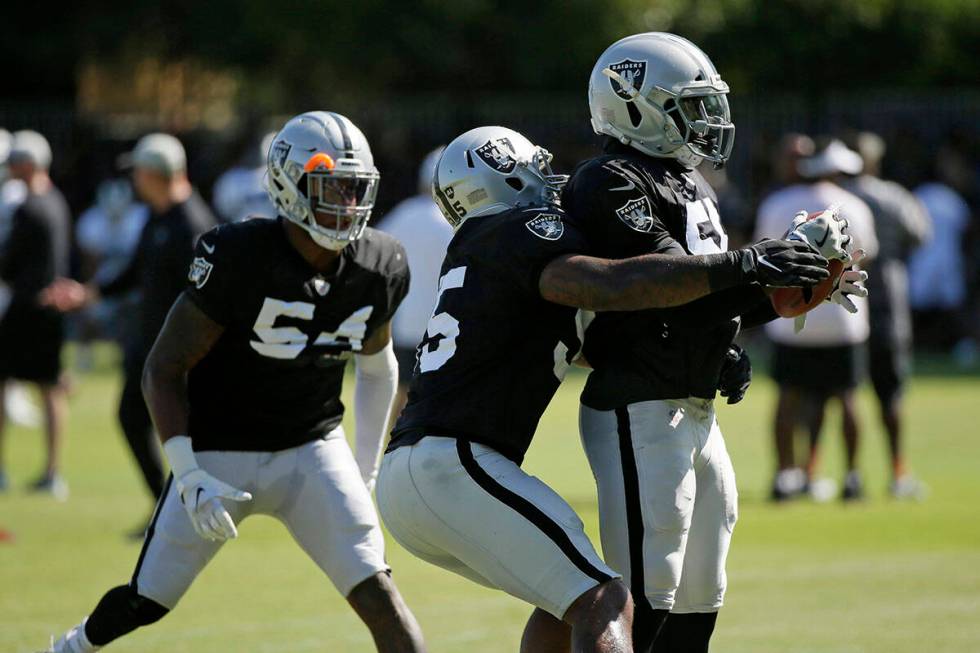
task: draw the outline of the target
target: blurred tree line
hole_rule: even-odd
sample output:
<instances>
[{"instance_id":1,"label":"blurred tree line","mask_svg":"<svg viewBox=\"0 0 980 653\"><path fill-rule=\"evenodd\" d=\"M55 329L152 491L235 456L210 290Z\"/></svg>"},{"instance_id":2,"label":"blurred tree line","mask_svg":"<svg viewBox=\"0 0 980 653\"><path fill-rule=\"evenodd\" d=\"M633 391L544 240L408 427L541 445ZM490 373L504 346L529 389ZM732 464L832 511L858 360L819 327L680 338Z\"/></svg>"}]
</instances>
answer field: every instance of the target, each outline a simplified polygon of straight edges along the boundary
<instances>
[{"instance_id":1,"label":"blurred tree line","mask_svg":"<svg viewBox=\"0 0 980 653\"><path fill-rule=\"evenodd\" d=\"M446 0L327 2L323 0L130 0L126 2L28 3L5 7L0 35L5 99L74 98L80 64L93 62L115 68L152 56L163 61L197 61L239 76L239 101L260 113L333 101L339 95L361 101L392 95L445 95L461 102L491 93L585 93L586 78L597 55L614 39L639 31L673 31L694 40L710 54L735 92L768 90L794 92L828 89L893 88L976 85L980 72L976 48L980 38L980 0L470 0Z\"/></svg>"}]
</instances>

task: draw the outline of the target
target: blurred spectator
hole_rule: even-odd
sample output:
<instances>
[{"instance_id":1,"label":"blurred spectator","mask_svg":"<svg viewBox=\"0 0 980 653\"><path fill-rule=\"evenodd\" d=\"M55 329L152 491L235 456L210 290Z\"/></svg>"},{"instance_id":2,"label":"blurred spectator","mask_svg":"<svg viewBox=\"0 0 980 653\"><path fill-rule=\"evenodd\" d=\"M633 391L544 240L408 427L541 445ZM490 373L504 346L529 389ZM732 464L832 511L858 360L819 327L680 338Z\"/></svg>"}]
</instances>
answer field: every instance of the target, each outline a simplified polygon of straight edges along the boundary
<instances>
[{"instance_id":1,"label":"blurred spectator","mask_svg":"<svg viewBox=\"0 0 980 653\"><path fill-rule=\"evenodd\" d=\"M134 201L131 183L125 177L104 180L97 189L95 204L82 213L76 224L75 233L80 259L80 276L82 280L108 281L118 276L128 263L137 244L142 230L149 216L148 206ZM81 367L88 367L89 348L84 345L94 339L108 339L121 342L131 322L132 308L135 299L134 292L125 296L108 298L82 311L77 322L79 346L76 351L76 360Z\"/></svg>"},{"instance_id":2,"label":"blurred spectator","mask_svg":"<svg viewBox=\"0 0 980 653\"><path fill-rule=\"evenodd\" d=\"M61 501L67 499L68 486L59 473L67 406L65 391L61 383L61 351L64 339L64 319L58 312L39 303L39 293L57 277L68 273L71 217L67 203L48 175L52 154L47 140L40 133L24 130L13 134L8 160L9 175L25 184L27 196L14 213L0 263L0 275L9 285L11 293L9 303L0 323L0 385L8 379L18 379L36 384L42 398L47 446L46 466L42 475L32 486L34 490L48 492ZM7 484L0 458L0 489ZM0 411L0 441L5 423L4 412Z\"/></svg>"},{"instance_id":3,"label":"blurred spectator","mask_svg":"<svg viewBox=\"0 0 980 653\"><path fill-rule=\"evenodd\" d=\"M140 198L149 206L151 214L142 230L137 247L127 266L112 280L94 282L84 285L68 279L60 279L46 291L46 300L64 310L73 310L89 304L100 297L116 296L139 288L142 292L138 323L133 336L124 348L125 380L119 407L119 420L148 487L156 500L160 497L164 482L164 474L151 420L142 396L141 377L144 362L173 303L185 286L194 246L198 236L215 225L215 218L186 177L186 155L180 142L171 135L156 133L142 137L130 155L135 189Z\"/></svg>"},{"instance_id":4,"label":"blurred spectator","mask_svg":"<svg viewBox=\"0 0 980 653\"><path fill-rule=\"evenodd\" d=\"M879 403L882 421L887 433L892 466L890 493L897 498L916 498L922 495L922 486L906 469L901 447L903 389L910 370L912 333L906 261L911 251L930 238L931 226L924 207L912 194L897 183L880 179L880 165L885 152L885 142L877 135L867 131L853 135L852 144L863 160L863 172L842 180L842 186L863 200L872 210L879 247L878 255L867 267L869 278L867 282L870 330L868 353L871 380Z\"/></svg>"},{"instance_id":5,"label":"blurred spectator","mask_svg":"<svg viewBox=\"0 0 980 653\"><path fill-rule=\"evenodd\" d=\"M0 252L9 233L14 213L27 196L27 185L20 179L10 178L7 166L7 161L12 141L12 135L0 127ZM31 399L24 385L11 379L5 386L5 392L0 393L4 404L2 408L7 418L14 423L33 428L38 426L41 421L40 409ZM5 313L11 298L11 289L0 278L0 318ZM0 488L6 482L0 478ZM2 476L2 467L0 467L0 477Z\"/></svg>"},{"instance_id":6,"label":"blurred spectator","mask_svg":"<svg viewBox=\"0 0 980 653\"><path fill-rule=\"evenodd\" d=\"M864 346L869 334L867 300L855 297L860 312L852 315L836 303L825 303L807 314L805 328L797 334L793 319L778 319L766 325L766 333L774 343L772 374L780 389L774 426L778 468L772 490L772 499L783 500L810 489L818 496L826 493L813 483L817 459L817 445L826 403L831 398L839 399L842 406L847 469L843 498L856 499L862 496L861 481L857 469L858 428L855 391L864 374ZM878 248L871 211L864 202L838 185L841 173L857 174L862 166L860 156L836 139L812 156L798 162L799 173L808 181L786 187L765 199L759 209L755 239L781 237L787 230L794 214L800 210L814 212L839 204L849 223L854 247L864 249L869 260L874 258ZM801 417L809 432L810 449L805 471L799 468L794 456L793 437Z\"/></svg>"},{"instance_id":7,"label":"blurred spectator","mask_svg":"<svg viewBox=\"0 0 980 653\"><path fill-rule=\"evenodd\" d=\"M392 421L396 420L407 399L407 389L416 363L416 348L423 337L435 303L440 270L446 250L454 232L439 210L431 196L431 184L436 165L443 149L439 147L428 154L421 163L418 175L418 194L401 202L387 214L378 227L395 237L405 248L410 270L411 280L410 290L393 318L392 337L399 366L399 387L392 413Z\"/></svg>"},{"instance_id":8,"label":"blurred spectator","mask_svg":"<svg viewBox=\"0 0 980 653\"><path fill-rule=\"evenodd\" d=\"M955 187L963 183L961 177L965 175L961 161L951 150L943 148L937 158L935 180L920 185L914 191L915 196L922 202L932 222L933 239L913 252L909 260L909 289L917 343L925 347L949 351L964 334L961 311L965 308L967 297L967 273L963 249L964 237L970 227L971 213L969 206Z\"/></svg>"},{"instance_id":9,"label":"blurred spectator","mask_svg":"<svg viewBox=\"0 0 980 653\"><path fill-rule=\"evenodd\" d=\"M277 214L265 188L264 178L266 171L265 161L274 136L274 131L264 135L259 146L250 148L236 165L220 175L214 185L212 194L213 204L219 218L225 222L233 222L256 216L275 218Z\"/></svg>"}]
</instances>

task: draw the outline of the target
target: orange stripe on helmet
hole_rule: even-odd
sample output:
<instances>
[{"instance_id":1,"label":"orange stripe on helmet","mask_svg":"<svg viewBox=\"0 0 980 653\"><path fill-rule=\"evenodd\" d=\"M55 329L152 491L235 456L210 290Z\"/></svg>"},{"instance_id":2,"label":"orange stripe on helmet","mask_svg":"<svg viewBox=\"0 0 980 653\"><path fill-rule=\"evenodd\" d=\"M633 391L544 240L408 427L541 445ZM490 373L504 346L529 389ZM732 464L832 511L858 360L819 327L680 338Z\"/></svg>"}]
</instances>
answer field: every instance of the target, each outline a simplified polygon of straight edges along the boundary
<instances>
[{"instance_id":1,"label":"orange stripe on helmet","mask_svg":"<svg viewBox=\"0 0 980 653\"><path fill-rule=\"evenodd\" d=\"M327 154L322 152L320 152L311 156L304 166L305 172L310 173L316 170L333 170L335 166L334 160Z\"/></svg>"}]
</instances>

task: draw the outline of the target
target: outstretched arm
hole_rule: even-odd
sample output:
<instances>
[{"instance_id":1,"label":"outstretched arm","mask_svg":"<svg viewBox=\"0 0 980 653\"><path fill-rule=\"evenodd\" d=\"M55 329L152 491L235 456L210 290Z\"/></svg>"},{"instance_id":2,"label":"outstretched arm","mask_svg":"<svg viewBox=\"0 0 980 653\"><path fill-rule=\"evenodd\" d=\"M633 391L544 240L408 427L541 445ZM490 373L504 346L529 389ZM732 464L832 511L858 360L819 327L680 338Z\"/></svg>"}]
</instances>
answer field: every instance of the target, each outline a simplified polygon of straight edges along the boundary
<instances>
[{"instance_id":1,"label":"outstretched arm","mask_svg":"<svg viewBox=\"0 0 980 653\"><path fill-rule=\"evenodd\" d=\"M691 256L667 254L649 254L626 259L604 259L577 254L564 255L550 262L543 270L539 278L539 290L543 298L554 303L597 311L621 311L671 307L685 304L721 290L753 282L769 286L812 286L827 276L827 261L808 245L799 241L767 240L743 249L725 253Z\"/></svg>"},{"instance_id":2,"label":"outstretched arm","mask_svg":"<svg viewBox=\"0 0 980 653\"><path fill-rule=\"evenodd\" d=\"M237 537L236 525L220 500L249 501L252 495L222 482L199 467L187 429L189 410L187 394L187 374L211 349L225 329L205 314L185 292L176 300L150 353L143 371L142 386L144 397L162 442L185 509L197 533L203 538L219 541Z\"/></svg>"},{"instance_id":3,"label":"outstretched arm","mask_svg":"<svg viewBox=\"0 0 980 653\"><path fill-rule=\"evenodd\" d=\"M393 401L397 390L398 368L391 341L391 323L387 322L376 330L364 344L362 352L354 356L355 372L354 408L355 412L355 458L363 480L369 491L373 489L377 473L381 451Z\"/></svg>"}]
</instances>

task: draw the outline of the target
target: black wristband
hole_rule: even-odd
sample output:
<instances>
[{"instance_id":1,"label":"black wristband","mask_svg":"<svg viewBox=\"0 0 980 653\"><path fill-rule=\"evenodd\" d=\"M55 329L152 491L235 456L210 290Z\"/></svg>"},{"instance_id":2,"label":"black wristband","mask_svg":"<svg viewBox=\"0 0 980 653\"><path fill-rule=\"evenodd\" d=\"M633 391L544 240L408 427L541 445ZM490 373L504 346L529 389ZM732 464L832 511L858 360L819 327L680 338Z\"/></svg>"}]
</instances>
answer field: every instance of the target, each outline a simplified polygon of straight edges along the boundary
<instances>
[{"instance_id":1,"label":"black wristband","mask_svg":"<svg viewBox=\"0 0 980 653\"><path fill-rule=\"evenodd\" d=\"M749 260L748 271L746 267L746 257L751 257L753 252L746 250L737 250L717 254L705 255L704 259L707 267L709 287L712 293L750 281L747 274L752 268L753 261Z\"/></svg>"}]
</instances>

